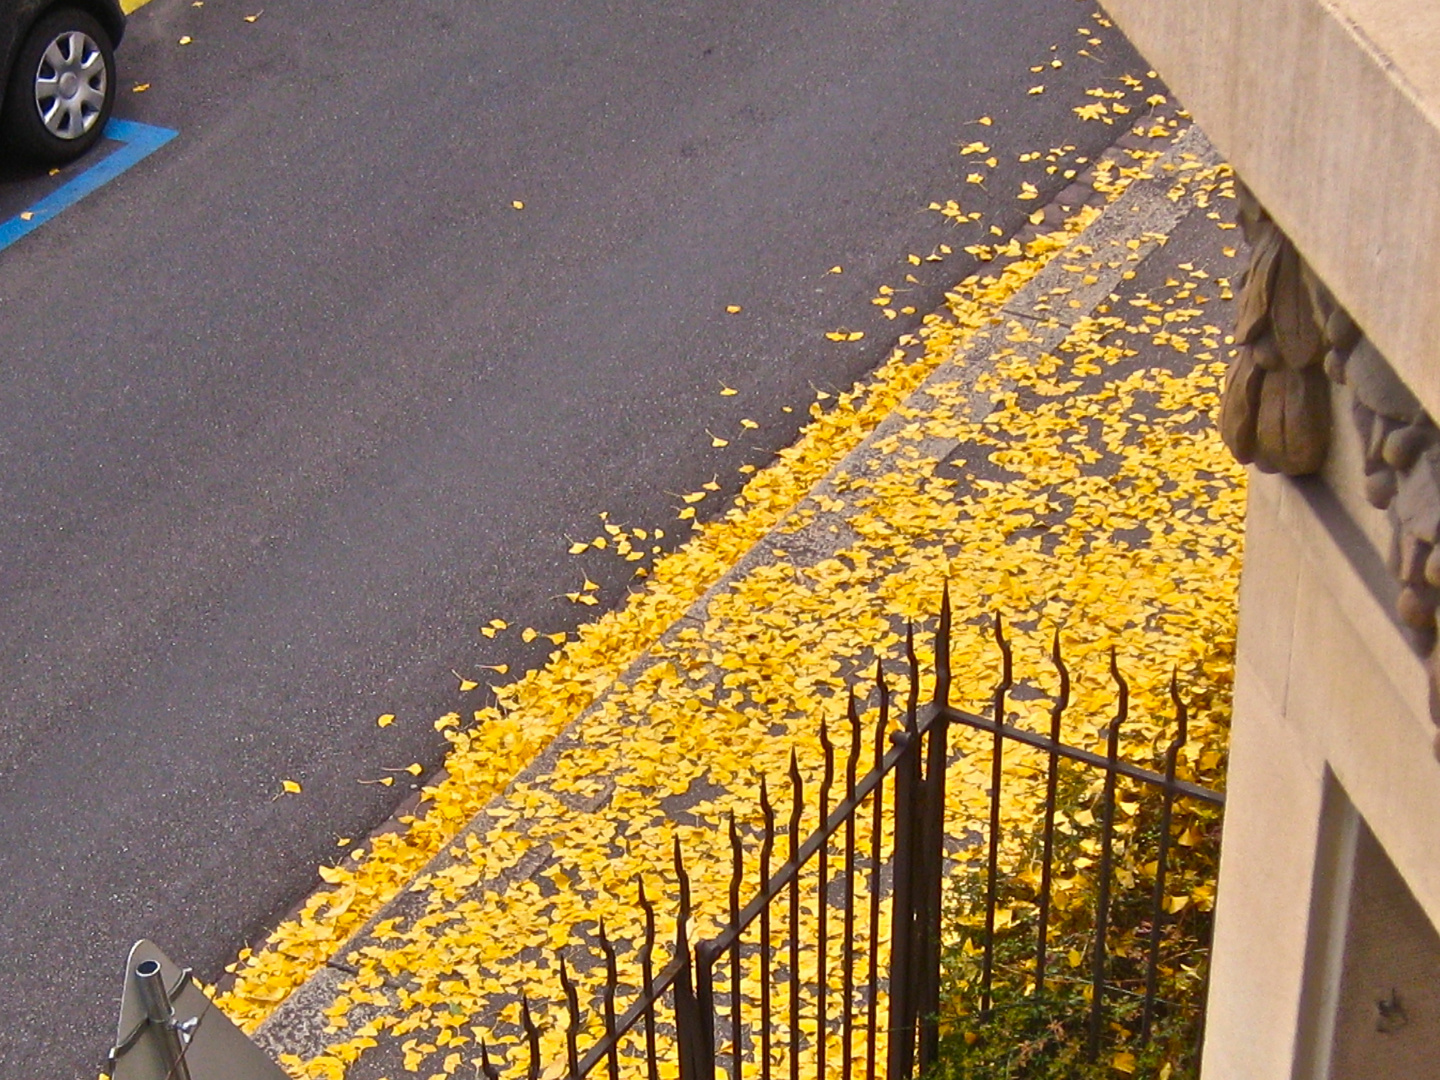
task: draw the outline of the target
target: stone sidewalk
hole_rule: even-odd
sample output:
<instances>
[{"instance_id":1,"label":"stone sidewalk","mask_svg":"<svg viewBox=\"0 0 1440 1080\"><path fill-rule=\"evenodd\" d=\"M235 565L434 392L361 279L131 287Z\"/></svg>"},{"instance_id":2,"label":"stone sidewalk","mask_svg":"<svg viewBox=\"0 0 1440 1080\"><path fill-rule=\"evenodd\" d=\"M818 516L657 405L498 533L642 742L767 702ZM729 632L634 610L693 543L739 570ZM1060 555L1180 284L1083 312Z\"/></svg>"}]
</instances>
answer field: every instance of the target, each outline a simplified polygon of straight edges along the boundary
<instances>
[{"instance_id":1,"label":"stone sidewalk","mask_svg":"<svg viewBox=\"0 0 1440 1080\"><path fill-rule=\"evenodd\" d=\"M551 1018L543 1042L551 1061L563 1058L554 954L563 947L589 949L598 917L622 944L622 964L634 965L636 876L659 898L661 941L673 933L675 884L667 866L677 837L691 865L700 926L718 925L728 873L727 814L752 824L759 776L779 787L793 749L808 780L820 766L816 717L843 718L843 688L879 661L897 670L907 619L927 628L948 580L957 611L955 682L966 705L983 701L994 681L984 617L1001 609L1014 629L1021 681L1015 696L1020 712L1046 706L1041 660L1055 626L1063 625L1079 674L1077 698L1096 728L1107 716L1109 687L1096 674L1111 644L1131 666L1143 740L1146 710L1168 717L1161 689L1173 666L1198 687L1200 741L1221 746L1244 483L1209 426L1225 353L1230 278L1240 276L1227 174L1195 129L1159 153L1120 149L1095 186L1129 187L1102 210L1082 213L1083 230L1056 229L1061 213L1041 214L1006 269L956 287L955 305L1008 288L1009 298L813 488L452 841L438 857L261 1026L255 1038L299 1076L470 1075L482 1031L503 1065L515 1038L521 992ZM958 822L980 797L985 779L961 769L953 800ZM524 1052L509 1058L509 1076L524 1065ZM912 361L935 341L910 343Z\"/></svg>"}]
</instances>

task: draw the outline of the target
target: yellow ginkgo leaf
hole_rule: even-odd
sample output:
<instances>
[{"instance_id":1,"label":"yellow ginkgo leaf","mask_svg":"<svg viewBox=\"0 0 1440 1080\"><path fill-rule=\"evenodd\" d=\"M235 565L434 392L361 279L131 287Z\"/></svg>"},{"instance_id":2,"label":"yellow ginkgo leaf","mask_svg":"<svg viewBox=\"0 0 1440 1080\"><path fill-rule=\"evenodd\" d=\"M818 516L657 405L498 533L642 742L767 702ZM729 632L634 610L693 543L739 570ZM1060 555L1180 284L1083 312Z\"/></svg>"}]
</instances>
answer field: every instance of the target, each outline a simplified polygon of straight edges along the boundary
<instances>
[{"instance_id":1,"label":"yellow ginkgo leaf","mask_svg":"<svg viewBox=\"0 0 1440 1080\"><path fill-rule=\"evenodd\" d=\"M759 423L747 418L743 418L740 422L741 426L748 429L755 429L759 427Z\"/></svg>"},{"instance_id":2,"label":"yellow ginkgo leaf","mask_svg":"<svg viewBox=\"0 0 1440 1080\"><path fill-rule=\"evenodd\" d=\"M733 396L739 392L733 388L726 386L723 383L720 392L720 396Z\"/></svg>"},{"instance_id":3,"label":"yellow ginkgo leaf","mask_svg":"<svg viewBox=\"0 0 1440 1080\"><path fill-rule=\"evenodd\" d=\"M301 784L291 779L286 779L281 782L282 788L285 793L294 794L299 794L302 790Z\"/></svg>"},{"instance_id":4,"label":"yellow ginkgo leaf","mask_svg":"<svg viewBox=\"0 0 1440 1080\"><path fill-rule=\"evenodd\" d=\"M183 46L191 44L193 40L188 34L179 38L178 44Z\"/></svg>"},{"instance_id":5,"label":"yellow ginkgo leaf","mask_svg":"<svg viewBox=\"0 0 1440 1080\"><path fill-rule=\"evenodd\" d=\"M523 642L527 644L532 642L539 636L537 631L531 627L525 627L521 633L521 638Z\"/></svg>"},{"instance_id":6,"label":"yellow ginkgo leaf","mask_svg":"<svg viewBox=\"0 0 1440 1080\"><path fill-rule=\"evenodd\" d=\"M983 116L975 122L986 127L993 125L993 120L989 115Z\"/></svg>"},{"instance_id":7,"label":"yellow ginkgo leaf","mask_svg":"<svg viewBox=\"0 0 1440 1080\"><path fill-rule=\"evenodd\" d=\"M472 690L478 686L478 682L467 678L452 669L452 674L456 677L459 682L459 691L463 693Z\"/></svg>"},{"instance_id":8,"label":"yellow ginkgo leaf","mask_svg":"<svg viewBox=\"0 0 1440 1080\"><path fill-rule=\"evenodd\" d=\"M152 85L149 82L135 84L132 88L132 93L142 93L148 91Z\"/></svg>"},{"instance_id":9,"label":"yellow ginkgo leaf","mask_svg":"<svg viewBox=\"0 0 1440 1080\"><path fill-rule=\"evenodd\" d=\"M712 441L711 445L715 448L721 448L729 445L729 440L722 438L711 433L707 432L711 437Z\"/></svg>"},{"instance_id":10,"label":"yellow ginkgo leaf","mask_svg":"<svg viewBox=\"0 0 1440 1080\"><path fill-rule=\"evenodd\" d=\"M523 210L525 205L523 201L519 200L514 200L511 204L514 210Z\"/></svg>"},{"instance_id":11,"label":"yellow ginkgo leaf","mask_svg":"<svg viewBox=\"0 0 1440 1080\"><path fill-rule=\"evenodd\" d=\"M731 304L733 305L727 305L725 310L729 313L733 314L741 312L741 306Z\"/></svg>"},{"instance_id":12,"label":"yellow ginkgo leaf","mask_svg":"<svg viewBox=\"0 0 1440 1080\"><path fill-rule=\"evenodd\" d=\"M381 714L377 719L377 726L381 728L387 727L393 724L396 716L392 713Z\"/></svg>"},{"instance_id":13,"label":"yellow ginkgo leaf","mask_svg":"<svg viewBox=\"0 0 1440 1080\"><path fill-rule=\"evenodd\" d=\"M572 555L576 555L588 550L589 546L588 542L575 542L569 546L568 553Z\"/></svg>"},{"instance_id":14,"label":"yellow ginkgo leaf","mask_svg":"<svg viewBox=\"0 0 1440 1080\"><path fill-rule=\"evenodd\" d=\"M835 265L830 268L826 273L833 274L839 274L843 273L843 267L839 265Z\"/></svg>"},{"instance_id":15,"label":"yellow ginkgo leaf","mask_svg":"<svg viewBox=\"0 0 1440 1080\"><path fill-rule=\"evenodd\" d=\"M1043 93L1045 89L1043 85L1038 85L1030 88L1027 92L1030 95L1038 95Z\"/></svg>"},{"instance_id":16,"label":"yellow ginkgo leaf","mask_svg":"<svg viewBox=\"0 0 1440 1080\"><path fill-rule=\"evenodd\" d=\"M405 767L406 772L413 776L418 776L423 772L423 767L418 763L413 763Z\"/></svg>"}]
</instances>

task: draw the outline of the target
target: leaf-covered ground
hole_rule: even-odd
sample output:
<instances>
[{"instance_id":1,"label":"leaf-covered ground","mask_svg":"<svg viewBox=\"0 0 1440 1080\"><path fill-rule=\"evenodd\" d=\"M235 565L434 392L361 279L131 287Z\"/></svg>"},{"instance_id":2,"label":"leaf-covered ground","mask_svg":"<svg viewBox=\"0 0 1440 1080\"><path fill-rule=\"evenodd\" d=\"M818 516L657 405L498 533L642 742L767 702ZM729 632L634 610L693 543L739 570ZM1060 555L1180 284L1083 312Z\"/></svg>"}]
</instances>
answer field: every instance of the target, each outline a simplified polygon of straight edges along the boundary
<instances>
[{"instance_id":1,"label":"leaf-covered ground","mask_svg":"<svg viewBox=\"0 0 1440 1080\"><path fill-rule=\"evenodd\" d=\"M1016 646L1015 722L1042 727L1054 687L1046 654L1058 627L1076 679L1068 740L1091 746L1112 712L1113 688L1104 672L1112 646L1134 689L1127 753L1150 760L1171 713L1165 686L1175 670L1192 708L1192 740L1182 771L1213 782L1223 769L1244 497L1243 474L1227 457L1211 425L1226 353L1227 270L1168 258L1160 236L1106 244L1087 231L1094 209L1035 237L978 250L994 269L957 284L945 309L852 392L816 401L802 438L751 479L731 509L649 567L641 590L555 651L549 664L499 689L495 707L436 721L452 744L445 775L398 831L376 837L321 874L327 883L257 951L242 953L220 1005L251 1030L391 900L401 899L339 959L355 968L325 1011L334 1040L322 1054L286 1063L299 1075L337 1077L383 1043L419 1075L471 1075L482 1035L502 1059L514 1050L518 992L538 1003L549 1060L563 1060L556 950L568 946L587 986L597 974L583 959L602 916L634 985L637 877L660 902L662 941L673 931L676 885L668 866L675 836L692 866L700 929L721 921L729 867L724 824L733 813L755 861L759 778L781 791L792 748L811 786L822 763L817 718L830 717L843 756L845 687L882 659L898 676L906 620L928 627L947 582L958 616L954 636L956 705L982 709L996 678L988 619L1004 615ZM1231 243L1228 170L1198 156L1157 159L1183 125L1146 119L1157 149L1123 151L1094 171L1093 186L1115 199L1138 177L1160 176L1175 204L1208 231L1215 251ZM960 740L949 826L956 838L972 834L985 802L987 760ZM652 540L651 530L604 521L603 548L623 560ZM1114 98L1082 118L1097 122L1155 96L1136 78L1129 106ZM1024 314L1009 306L1043 272L1045 287ZM1033 776L1034 762L1018 754L1010 765L1017 780ZM539 766L515 779L549 745Z\"/></svg>"}]
</instances>

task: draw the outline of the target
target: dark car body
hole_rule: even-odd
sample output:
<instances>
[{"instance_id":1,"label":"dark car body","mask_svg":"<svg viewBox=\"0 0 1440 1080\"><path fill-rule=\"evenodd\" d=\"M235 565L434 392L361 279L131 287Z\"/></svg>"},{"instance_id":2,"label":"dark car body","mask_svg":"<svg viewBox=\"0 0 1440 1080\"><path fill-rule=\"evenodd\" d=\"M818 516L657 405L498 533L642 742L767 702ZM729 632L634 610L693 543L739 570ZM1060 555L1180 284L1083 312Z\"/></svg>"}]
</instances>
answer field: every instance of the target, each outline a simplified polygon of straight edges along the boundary
<instances>
[{"instance_id":1,"label":"dark car body","mask_svg":"<svg viewBox=\"0 0 1440 1080\"><path fill-rule=\"evenodd\" d=\"M4 95L8 86L15 57L32 26L47 12L61 8L81 10L93 16L111 36L112 44L118 45L124 32L125 17L118 0L0 0L0 109L4 104Z\"/></svg>"}]
</instances>

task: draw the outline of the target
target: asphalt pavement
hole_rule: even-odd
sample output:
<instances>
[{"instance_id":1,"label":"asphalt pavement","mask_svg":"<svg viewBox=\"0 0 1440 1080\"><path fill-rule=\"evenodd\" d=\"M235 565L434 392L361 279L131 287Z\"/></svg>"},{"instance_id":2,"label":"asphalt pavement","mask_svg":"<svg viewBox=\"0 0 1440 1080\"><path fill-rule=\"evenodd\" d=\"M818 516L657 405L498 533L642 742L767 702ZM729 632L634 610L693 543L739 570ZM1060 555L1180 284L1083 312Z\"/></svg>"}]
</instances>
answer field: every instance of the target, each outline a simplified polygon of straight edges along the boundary
<instances>
[{"instance_id":1,"label":"asphalt pavement","mask_svg":"<svg viewBox=\"0 0 1440 1080\"><path fill-rule=\"evenodd\" d=\"M1044 202L1067 182L1019 154L1064 144L1093 157L1116 132L1071 114L1086 89L1142 65L1113 30L1096 46L1075 31L1095 9L1069 0L985 0L956 4L592 3L266 3L175 0L155 0L135 15L120 54L120 116L180 132L163 148L0 254L0 871L1 1073L43 1079L92 1075L110 1041L125 947L146 935L208 979L314 883L317 863L385 817L405 791L356 783L386 766L437 765L443 745L429 721L458 704L455 673L538 663L549 643L487 642L475 628L492 617L558 631L593 613L563 599L580 582L566 539L595 536L598 514L680 535L676 497L718 476L723 492L792 439L816 388L841 388L873 366L972 264L964 254L914 267L906 257L983 238L923 208L954 197L1011 233L1030 209L1014 196L1030 180ZM0 218L22 210L85 165L57 177L0 169ZM900 287L916 314L888 321L869 300L879 283ZM977 186L958 146L983 137L999 162ZM624 595L624 571L612 562L598 580L603 604ZM840 326L866 333L855 343L825 339ZM277 799L282 778L301 782L302 795Z\"/></svg>"}]
</instances>

